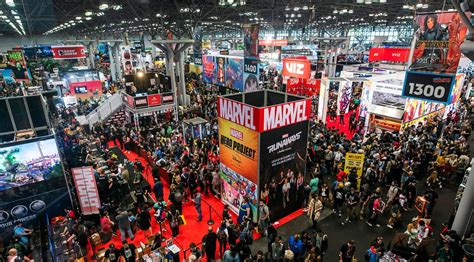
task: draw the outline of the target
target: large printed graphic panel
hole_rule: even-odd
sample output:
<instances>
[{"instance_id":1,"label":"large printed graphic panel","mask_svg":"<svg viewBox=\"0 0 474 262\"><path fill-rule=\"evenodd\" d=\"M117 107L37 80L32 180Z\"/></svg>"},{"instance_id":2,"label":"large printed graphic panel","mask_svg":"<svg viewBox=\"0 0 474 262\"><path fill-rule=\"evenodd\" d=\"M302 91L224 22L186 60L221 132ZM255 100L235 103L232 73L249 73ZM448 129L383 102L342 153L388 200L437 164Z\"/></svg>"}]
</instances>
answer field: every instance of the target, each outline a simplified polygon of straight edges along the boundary
<instances>
[{"instance_id":1,"label":"large printed graphic panel","mask_svg":"<svg viewBox=\"0 0 474 262\"><path fill-rule=\"evenodd\" d=\"M245 57L258 57L259 34L259 30L260 28L259 24L245 24L244 26L243 24L244 38L244 48L245 46L244 53Z\"/></svg>"},{"instance_id":2,"label":"large printed graphic panel","mask_svg":"<svg viewBox=\"0 0 474 262\"><path fill-rule=\"evenodd\" d=\"M304 187L303 183L305 174L308 129L309 121L304 121L298 123L269 131L261 133L260 148L260 174L259 178L260 192L264 190L269 190L270 195L267 203L271 211L271 220L275 221L301 208L304 198Z\"/></svg>"},{"instance_id":3,"label":"large printed graphic panel","mask_svg":"<svg viewBox=\"0 0 474 262\"><path fill-rule=\"evenodd\" d=\"M244 86L243 82L244 74L244 63L243 59L235 58L228 58L227 61L225 72L225 86L230 88L240 90L238 91L243 91L243 86Z\"/></svg>"},{"instance_id":4,"label":"large printed graphic panel","mask_svg":"<svg viewBox=\"0 0 474 262\"><path fill-rule=\"evenodd\" d=\"M258 132L236 124L222 118L218 118L220 154L220 162L252 182L258 184Z\"/></svg>"},{"instance_id":5,"label":"large printed graphic panel","mask_svg":"<svg viewBox=\"0 0 474 262\"><path fill-rule=\"evenodd\" d=\"M225 84L225 77L226 69L227 59L228 58L216 56L218 57L215 57L216 72L214 76L213 83L215 83L217 85L224 86Z\"/></svg>"},{"instance_id":6,"label":"large printed graphic panel","mask_svg":"<svg viewBox=\"0 0 474 262\"><path fill-rule=\"evenodd\" d=\"M203 81L209 83L213 83L215 77L216 71L216 65L214 59L214 57L212 56L203 55L202 57L203 71Z\"/></svg>"}]
</instances>

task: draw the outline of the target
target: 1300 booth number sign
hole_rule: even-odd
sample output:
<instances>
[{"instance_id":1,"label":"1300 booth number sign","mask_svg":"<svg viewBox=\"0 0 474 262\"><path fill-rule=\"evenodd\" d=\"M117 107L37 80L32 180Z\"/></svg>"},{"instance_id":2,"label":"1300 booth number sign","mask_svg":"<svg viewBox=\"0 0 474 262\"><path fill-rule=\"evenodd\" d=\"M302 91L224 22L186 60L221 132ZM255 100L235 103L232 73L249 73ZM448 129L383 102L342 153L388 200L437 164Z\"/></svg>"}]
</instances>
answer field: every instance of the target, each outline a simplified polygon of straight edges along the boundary
<instances>
[{"instance_id":1,"label":"1300 booth number sign","mask_svg":"<svg viewBox=\"0 0 474 262\"><path fill-rule=\"evenodd\" d=\"M441 103L448 103L449 98L452 87L455 81L455 75L441 74L436 74L413 72L408 71L406 74L403 91L402 95L405 97Z\"/></svg>"}]
</instances>

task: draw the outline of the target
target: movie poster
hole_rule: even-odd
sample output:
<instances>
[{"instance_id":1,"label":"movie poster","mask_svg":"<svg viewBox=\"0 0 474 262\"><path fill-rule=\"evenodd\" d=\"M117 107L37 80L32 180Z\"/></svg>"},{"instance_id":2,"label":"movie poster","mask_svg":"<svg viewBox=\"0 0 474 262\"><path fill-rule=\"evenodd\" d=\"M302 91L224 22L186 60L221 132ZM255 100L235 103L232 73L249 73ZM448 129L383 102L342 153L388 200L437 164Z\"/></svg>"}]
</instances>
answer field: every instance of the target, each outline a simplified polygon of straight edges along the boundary
<instances>
[{"instance_id":1,"label":"movie poster","mask_svg":"<svg viewBox=\"0 0 474 262\"><path fill-rule=\"evenodd\" d=\"M258 91L260 88L258 81L259 75L259 64L257 59L249 58L245 58L244 61L244 85L243 90L246 92Z\"/></svg>"},{"instance_id":2,"label":"movie poster","mask_svg":"<svg viewBox=\"0 0 474 262\"><path fill-rule=\"evenodd\" d=\"M216 69L216 68L213 56L204 55L202 56L203 72L203 81L209 83L213 83L215 75Z\"/></svg>"},{"instance_id":3,"label":"movie poster","mask_svg":"<svg viewBox=\"0 0 474 262\"><path fill-rule=\"evenodd\" d=\"M132 55L130 46L121 46L121 59L123 70L124 75L128 75L133 74L134 70L133 71Z\"/></svg>"},{"instance_id":4,"label":"movie poster","mask_svg":"<svg viewBox=\"0 0 474 262\"><path fill-rule=\"evenodd\" d=\"M337 114L343 114L347 113L349 108L352 92L352 81L341 81L342 87L338 96L338 110Z\"/></svg>"},{"instance_id":5,"label":"movie poster","mask_svg":"<svg viewBox=\"0 0 474 262\"><path fill-rule=\"evenodd\" d=\"M259 30L260 29L258 24L245 24L244 26L243 24L244 38L244 56L247 57L253 57L258 58L258 54Z\"/></svg>"},{"instance_id":6,"label":"movie poster","mask_svg":"<svg viewBox=\"0 0 474 262\"><path fill-rule=\"evenodd\" d=\"M215 59L216 68L216 72L214 76L213 83L217 85L224 86L225 84L225 76L226 70L227 58L223 57L216 56Z\"/></svg>"},{"instance_id":7,"label":"movie poster","mask_svg":"<svg viewBox=\"0 0 474 262\"><path fill-rule=\"evenodd\" d=\"M243 69L244 65L243 63L243 59L237 58L228 58L227 61L225 73L225 86L234 89L236 89L242 92L244 87L243 78L244 71Z\"/></svg>"},{"instance_id":8,"label":"movie poster","mask_svg":"<svg viewBox=\"0 0 474 262\"><path fill-rule=\"evenodd\" d=\"M464 40L467 32L467 28L457 12L445 12L441 13L429 13L416 16L416 22L419 27L417 34L418 38L416 42L411 64L410 71L421 71L439 73L455 74L458 66L461 55L460 51L460 47Z\"/></svg>"},{"instance_id":9,"label":"movie poster","mask_svg":"<svg viewBox=\"0 0 474 262\"><path fill-rule=\"evenodd\" d=\"M260 192L269 190L270 194L267 203L271 212L271 220L275 221L301 208L304 200L304 183L306 168L306 155L309 121L304 121L295 124L261 133L260 146L260 176L259 178Z\"/></svg>"},{"instance_id":10,"label":"movie poster","mask_svg":"<svg viewBox=\"0 0 474 262\"><path fill-rule=\"evenodd\" d=\"M257 185L258 182L258 144L259 140L258 136L258 132L244 127L224 119L218 117L219 138L220 158L220 162L244 177Z\"/></svg>"}]
</instances>

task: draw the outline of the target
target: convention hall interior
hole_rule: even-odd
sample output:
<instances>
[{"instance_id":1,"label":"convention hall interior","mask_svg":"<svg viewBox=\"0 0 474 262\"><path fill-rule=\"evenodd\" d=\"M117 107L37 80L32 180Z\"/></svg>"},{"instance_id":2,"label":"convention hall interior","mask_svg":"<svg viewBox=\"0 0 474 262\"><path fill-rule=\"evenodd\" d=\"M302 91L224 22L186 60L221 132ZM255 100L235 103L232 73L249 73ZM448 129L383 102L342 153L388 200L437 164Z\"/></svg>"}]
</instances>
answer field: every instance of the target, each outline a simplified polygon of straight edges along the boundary
<instances>
[{"instance_id":1,"label":"convention hall interior","mask_svg":"<svg viewBox=\"0 0 474 262\"><path fill-rule=\"evenodd\" d=\"M474 0L0 0L0 261L13 262L323 262L474 262L474 174L474 134L470 133L474 124L474 29Z\"/></svg>"}]
</instances>

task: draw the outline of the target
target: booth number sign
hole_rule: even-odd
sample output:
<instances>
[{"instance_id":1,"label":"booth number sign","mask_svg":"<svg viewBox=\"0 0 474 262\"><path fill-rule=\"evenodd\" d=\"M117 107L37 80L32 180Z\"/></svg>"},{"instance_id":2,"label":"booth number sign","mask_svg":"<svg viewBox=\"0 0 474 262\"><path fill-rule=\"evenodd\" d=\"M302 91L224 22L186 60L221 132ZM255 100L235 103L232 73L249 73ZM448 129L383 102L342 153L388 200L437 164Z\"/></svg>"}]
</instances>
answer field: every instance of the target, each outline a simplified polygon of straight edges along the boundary
<instances>
[{"instance_id":1,"label":"booth number sign","mask_svg":"<svg viewBox=\"0 0 474 262\"><path fill-rule=\"evenodd\" d=\"M408 71L406 74L402 96L417 99L430 101L440 103L448 103L449 98L452 87L455 81L455 75L441 74L424 73Z\"/></svg>"},{"instance_id":2,"label":"booth number sign","mask_svg":"<svg viewBox=\"0 0 474 262\"><path fill-rule=\"evenodd\" d=\"M244 72L246 73L253 74L257 74L258 72L258 61L254 59L250 59L246 58L244 60Z\"/></svg>"}]
</instances>

